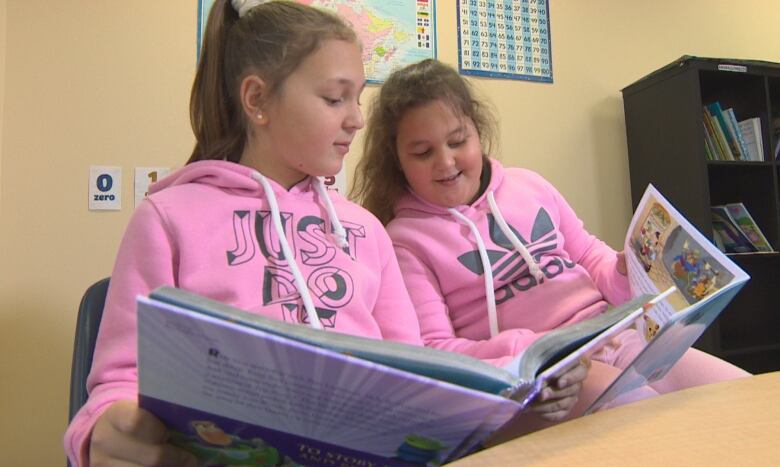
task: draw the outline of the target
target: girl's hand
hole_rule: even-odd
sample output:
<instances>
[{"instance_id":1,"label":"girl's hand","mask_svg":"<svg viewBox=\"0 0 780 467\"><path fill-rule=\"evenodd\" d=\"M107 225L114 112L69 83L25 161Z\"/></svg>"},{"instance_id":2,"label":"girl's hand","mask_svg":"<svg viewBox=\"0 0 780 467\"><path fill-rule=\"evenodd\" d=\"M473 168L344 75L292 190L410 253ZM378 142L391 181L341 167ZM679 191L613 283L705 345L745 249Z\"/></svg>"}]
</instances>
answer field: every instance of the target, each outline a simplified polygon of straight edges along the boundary
<instances>
[{"instance_id":1,"label":"girl's hand","mask_svg":"<svg viewBox=\"0 0 780 467\"><path fill-rule=\"evenodd\" d=\"M617 252L617 259L616 268L619 273L624 276L628 275L627 274L627 267L625 255L624 251L619 251L621 252Z\"/></svg>"},{"instance_id":2,"label":"girl's hand","mask_svg":"<svg viewBox=\"0 0 780 467\"><path fill-rule=\"evenodd\" d=\"M183 450L167 443L168 431L160 420L138 406L135 401L123 400L113 403L99 418L93 430L90 443L90 466L124 465L131 466L196 466L197 462L194 456Z\"/></svg>"},{"instance_id":3,"label":"girl's hand","mask_svg":"<svg viewBox=\"0 0 780 467\"><path fill-rule=\"evenodd\" d=\"M566 417L575 405L578 399L580 391L582 387L582 383L587 376L590 364L590 360L583 360L556 378L550 381L549 385L545 387L530 407L531 411L536 413L542 418L549 421L559 421Z\"/></svg>"}]
</instances>

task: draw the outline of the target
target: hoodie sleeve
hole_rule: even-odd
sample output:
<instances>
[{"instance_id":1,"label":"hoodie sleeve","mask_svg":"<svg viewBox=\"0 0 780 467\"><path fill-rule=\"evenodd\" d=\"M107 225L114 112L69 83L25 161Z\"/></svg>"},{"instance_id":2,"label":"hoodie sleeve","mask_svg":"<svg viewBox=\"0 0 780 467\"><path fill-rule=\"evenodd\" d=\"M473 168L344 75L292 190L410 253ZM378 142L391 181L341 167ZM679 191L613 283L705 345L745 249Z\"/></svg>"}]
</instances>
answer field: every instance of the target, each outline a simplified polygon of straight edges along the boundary
<instances>
[{"instance_id":1,"label":"hoodie sleeve","mask_svg":"<svg viewBox=\"0 0 780 467\"><path fill-rule=\"evenodd\" d=\"M381 257L382 267L378 298L373 311L374 318L381 330L383 338L422 346L419 324L395 255L389 238L385 230L380 226L376 231L378 247Z\"/></svg>"},{"instance_id":2,"label":"hoodie sleeve","mask_svg":"<svg viewBox=\"0 0 780 467\"><path fill-rule=\"evenodd\" d=\"M588 232L585 228L584 224L561 194L551 185L547 183L548 189L555 200L559 214L560 224L559 228L565 241L564 246L570 256L571 260L583 266L588 272L606 301L613 305L618 305L630 299L630 292L627 277L617 271L617 252L604 242Z\"/></svg>"},{"instance_id":3,"label":"hoodie sleeve","mask_svg":"<svg viewBox=\"0 0 780 467\"><path fill-rule=\"evenodd\" d=\"M497 366L503 366L533 342L544 334L525 329L508 329L491 338L483 340L474 340L456 336L443 295L434 274L419 258L406 248L396 245L395 249L400 267L419 320L421 336L425 345L443 350L457 352L481 359Z\"/></svg>"},{"instance_id":4,"label":"hoodie sleeve","mask_svg":"<svg viewBox=\"0 0 780 467\"><path fill-rule=\"evenodd\" d=\"M151 202L147 201L139 205L132 217L122 240L111 278L105 307L97 339L92 367L86 383L90 398L74 417L67 429L64 440L65 451L74 466L85 466L89 464L89 443L92 430L97 420L112 403L124 399L136 401L138 391L136 333L136 311L135 296L146 295L153 289L163 284L174 285L175 252L172 246L160 215Z\"/></svg>"}]
</instances>

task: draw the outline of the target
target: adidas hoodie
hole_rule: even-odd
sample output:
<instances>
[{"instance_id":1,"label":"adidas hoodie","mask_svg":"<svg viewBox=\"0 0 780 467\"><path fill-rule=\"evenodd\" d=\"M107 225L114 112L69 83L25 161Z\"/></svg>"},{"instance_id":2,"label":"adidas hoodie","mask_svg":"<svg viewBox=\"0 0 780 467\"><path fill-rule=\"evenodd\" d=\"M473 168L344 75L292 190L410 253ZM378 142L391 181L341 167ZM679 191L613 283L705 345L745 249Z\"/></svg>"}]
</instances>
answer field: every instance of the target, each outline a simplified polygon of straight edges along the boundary
<instances>
[{"instance_id":1,"label":"adidas hoodie","mask_svg":"<svg viewBox=\"0 0 780 467\"><path fill-rule=\"evenodd\" d=\"M409 292L418 315L423 341L428 346L463 353L501 365L505 364L547 331L586 319L603 311L610 304L620 304L629 298L628 280L616 270L616 251L586 231L583 224L563 197L548 181L530 170L504 167L495 160L490 160L491 176L487 189L474 203L449 209L430 204L410 190L395 204L395 217L387 226Z\"/></svg>"},{"instance_id":2,"label":"adidas hoodie","mask_svg":"<svg viewBox=\"0 0 780 467\"><path fill-rule=\"evenodd\" d=\"M224 161L200 161L186 166L152 186L149 197L134 212L121 243L111 281L87 386L91 396L69 425L65 437L65 450L74 465L88 465L89 436L97 419L111 403L121 399L137 400L136 295L146 295L160 285L176 286L274 319L320 327L326 330L422 345L418 324L387 234L379 221L366 210L333 192L326 192L319 179L308 177L288 190L245 166Z\"/></svg>"}]
</instances>

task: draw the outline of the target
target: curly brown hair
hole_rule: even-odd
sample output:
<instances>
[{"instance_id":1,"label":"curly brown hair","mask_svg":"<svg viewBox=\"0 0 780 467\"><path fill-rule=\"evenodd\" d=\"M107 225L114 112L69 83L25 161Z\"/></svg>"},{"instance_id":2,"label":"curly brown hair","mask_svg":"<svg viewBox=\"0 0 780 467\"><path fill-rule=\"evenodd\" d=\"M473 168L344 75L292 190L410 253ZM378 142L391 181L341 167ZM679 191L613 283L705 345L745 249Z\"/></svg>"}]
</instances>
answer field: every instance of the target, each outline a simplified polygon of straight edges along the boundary
<instances>
[{"instance_id":1,"label":"curly brown hair","mask_svg":"<svg viewBox=\"0 0 780 467\"><path fill-rule=\"evenodd\" d=\"M496 122L490 109L476 98L472 86L452 67L434 59L427 59L393 72L388 78L373 101L368 116L362 156L356 167L350 197L370 211L385 225L393 219L395 202L405 193L408 183L401 169L396 145L398 124L408 110L436 101L441 101L452 108L456 114L472 120L479 135L484 154L490 154L495 144Z\"/></svg>"}]
</instances>

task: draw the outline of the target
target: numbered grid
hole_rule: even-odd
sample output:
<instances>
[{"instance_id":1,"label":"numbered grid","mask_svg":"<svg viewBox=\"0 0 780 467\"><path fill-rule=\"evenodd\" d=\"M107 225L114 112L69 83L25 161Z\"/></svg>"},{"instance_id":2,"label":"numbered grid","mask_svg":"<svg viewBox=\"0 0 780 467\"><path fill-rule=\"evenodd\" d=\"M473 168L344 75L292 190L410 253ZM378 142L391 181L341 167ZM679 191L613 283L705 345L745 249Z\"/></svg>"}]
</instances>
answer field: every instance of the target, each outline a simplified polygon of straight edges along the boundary
<instances>
[{"instance_id":1,"label":"numbered grid","mask_svg":"<svg viewBox=\"0 0 780 467\"><path fill-rule=\"evenodd\" d=\"M459 67L461 74L552 82L552 72L548 0L459 0L458 17Z\"/></svg>"}]
</instances>

